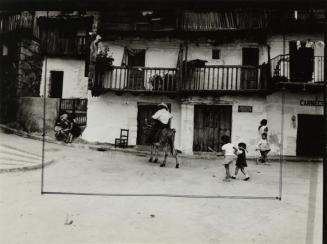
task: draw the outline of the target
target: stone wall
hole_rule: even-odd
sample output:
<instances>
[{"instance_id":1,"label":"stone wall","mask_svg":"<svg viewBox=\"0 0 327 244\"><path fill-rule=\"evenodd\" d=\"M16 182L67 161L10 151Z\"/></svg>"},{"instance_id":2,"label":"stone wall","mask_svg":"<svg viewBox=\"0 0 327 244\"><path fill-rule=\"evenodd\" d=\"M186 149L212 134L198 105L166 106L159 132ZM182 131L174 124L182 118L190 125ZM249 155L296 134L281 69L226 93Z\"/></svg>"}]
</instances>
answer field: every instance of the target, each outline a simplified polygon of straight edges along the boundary
<instances>
[{"instance_id":1,"label":"stone wall","mask_svg":"<svg viewBox=\"0 0 327 244\"><path fill-rule=\"evenodd\" d=\"M40 53L40 48L39 43L33 40L27 39L23 39L20 43L20 47L18 51L19 58L18 69L18 75L17 80L18 78L17 89L17 97L30 96L39 96L39 92L41 79L42 69L42 57Z\"/></svg>"},{"instance_id":2,"label":"stone wall","mask_svg":"<svg viewBox=\"0 0 327 244\"><path fill-rule=\"evenodd\" d=\"M38 97L18 97L18 103L17 122L28 132L37 132L41 133L43 132L44 106L44 98ZM56 120L58 116L60 99L54 98L46 98L45 126L46 134L51 135L54 133L54 125Z\"/></svg>"}]
</instances>

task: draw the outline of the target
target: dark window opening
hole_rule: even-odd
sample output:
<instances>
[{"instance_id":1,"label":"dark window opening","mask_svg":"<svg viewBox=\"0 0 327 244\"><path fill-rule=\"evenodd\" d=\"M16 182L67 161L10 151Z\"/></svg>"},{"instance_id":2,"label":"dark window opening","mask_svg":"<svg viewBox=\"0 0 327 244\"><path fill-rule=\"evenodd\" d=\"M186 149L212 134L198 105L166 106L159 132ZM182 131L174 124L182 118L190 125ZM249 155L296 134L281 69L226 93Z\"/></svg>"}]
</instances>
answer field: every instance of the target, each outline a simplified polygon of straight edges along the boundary
<instances>
[{"instance_id":1,"label":"dark window opening","mask_svg":"<svg viewBox=\"0 0 327 244\"><path fill-rule=\"evenodd\" d=\"M220 49L213 49L212 52L212 59L220 59Z\"/></svg>"},{"instance_id":2,"label":"dark window opening","mask_svg":"<svg viewBox=\"0 0 327 244\"><path fill-rule=\"evenodd\" d=\"M242 51L242 65L247 66L258 66L259 62L259 49L257 48L243 48Z\"/></svg>"}]
</instances>

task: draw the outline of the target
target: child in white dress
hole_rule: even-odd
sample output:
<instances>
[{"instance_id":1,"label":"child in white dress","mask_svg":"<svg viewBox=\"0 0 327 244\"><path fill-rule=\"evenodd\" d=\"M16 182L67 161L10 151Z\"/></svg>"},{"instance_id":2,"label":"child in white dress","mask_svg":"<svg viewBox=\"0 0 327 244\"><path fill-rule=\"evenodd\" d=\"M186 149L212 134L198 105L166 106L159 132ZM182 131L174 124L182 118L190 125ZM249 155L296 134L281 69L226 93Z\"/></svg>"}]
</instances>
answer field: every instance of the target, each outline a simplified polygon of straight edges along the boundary
<instances>
[{"instance_id":1,"label":"child in white dress","mask_svg":"<svg viewBox=\"0 0 327 244\"><path fill-rule=\"evenodd\" d=\"M226 136L222 136L222 138L221 138L223 143L222 150L224 155L224 159L223 164L225 168L226 174L224 181L230 181L231 176L230 173L229 168L231 163L232 164L233 162L235 157L235 153L237 150L230 141L230 137Z\"/></svg>"},{"instance_id":2,"label":"child in white dress","mask_svg":"<svg viewBox=\"0 0 327 244\"><path fill-rule=\"evenodd\" d=\"M258 144L256 150L259 150L261 155L262 156L258 159L257 163L257 165L259 161L260 162L264 164L268 164L267 160L267 156L271 149L269 143L267 139L267 135L268 134L264 133L261 135L261 139Z\"/></svg>"}]
</instances>

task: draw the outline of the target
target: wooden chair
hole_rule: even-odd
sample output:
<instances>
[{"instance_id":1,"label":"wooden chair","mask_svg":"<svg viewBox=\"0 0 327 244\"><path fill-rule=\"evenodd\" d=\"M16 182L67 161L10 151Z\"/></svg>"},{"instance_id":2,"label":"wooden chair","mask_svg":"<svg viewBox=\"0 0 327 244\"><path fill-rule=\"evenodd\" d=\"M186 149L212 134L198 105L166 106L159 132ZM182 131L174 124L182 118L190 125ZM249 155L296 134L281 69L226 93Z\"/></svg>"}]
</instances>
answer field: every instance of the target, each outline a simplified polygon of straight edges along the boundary
<instances>
[{"instance_id":1,"label":"wooden chair","mask_svg":"<svg viewBox=\"0 0 327 244\"><path fill-rule=\"evenodd\" d=\"M129 130L127 129L121 129L120 134L120 138L116 138L115 141L115 148L118 147L127 148L128 146Z\"/></svg>"}]
</instances>

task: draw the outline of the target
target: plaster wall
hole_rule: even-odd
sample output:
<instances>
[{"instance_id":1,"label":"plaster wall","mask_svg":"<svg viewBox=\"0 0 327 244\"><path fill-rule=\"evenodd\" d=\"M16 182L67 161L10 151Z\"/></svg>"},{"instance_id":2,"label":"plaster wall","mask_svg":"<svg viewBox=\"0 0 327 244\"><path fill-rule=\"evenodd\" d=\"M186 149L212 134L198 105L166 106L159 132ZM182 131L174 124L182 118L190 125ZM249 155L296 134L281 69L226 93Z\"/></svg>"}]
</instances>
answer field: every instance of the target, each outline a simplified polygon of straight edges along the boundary
<instances>
[{"instance_id":1,"label":"plaster wall","mask_svg":"<svg viewBox=\"0 0 327 244\"><path fill-rule=\"evenodd\" d=\"M51 71L64 71L63 78L63 89L62 98L87 98L87 87L88 81L87 77L84 77L85 62L84 60L72 59L56 58L52 58L46 57L47 61L43 60L42 76L40 90L40 96L44 96L44 91L45 75L46 73L46 96L48 97L50 92L51 86Z\"/></svg>"}]
</instances>

